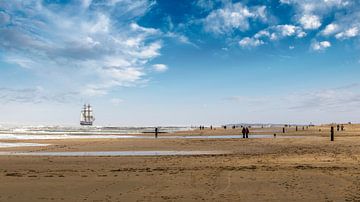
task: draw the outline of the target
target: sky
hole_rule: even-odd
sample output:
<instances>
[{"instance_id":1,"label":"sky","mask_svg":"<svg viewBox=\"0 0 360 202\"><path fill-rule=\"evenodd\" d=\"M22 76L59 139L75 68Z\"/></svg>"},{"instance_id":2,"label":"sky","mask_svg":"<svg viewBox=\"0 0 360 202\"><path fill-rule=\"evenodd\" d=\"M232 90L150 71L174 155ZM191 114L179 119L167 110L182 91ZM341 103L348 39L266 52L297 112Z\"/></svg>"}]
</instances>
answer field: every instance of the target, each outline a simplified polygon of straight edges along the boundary
<instances>
[{"instance_id":1,"label":"sky","mask_svg":"<svg viewBox=\"0 0 360 202\"><path fill-rule=\"evenodd\" d=\"M288 123L297 124L343 122L360 122L360 1L353 0L179 0L0 0L0 124L78 125L81 107L85 103L89 103L94 107L95 125L112 126L153 126L218 125L232 123Z\"/></svg>"}]
</instances>

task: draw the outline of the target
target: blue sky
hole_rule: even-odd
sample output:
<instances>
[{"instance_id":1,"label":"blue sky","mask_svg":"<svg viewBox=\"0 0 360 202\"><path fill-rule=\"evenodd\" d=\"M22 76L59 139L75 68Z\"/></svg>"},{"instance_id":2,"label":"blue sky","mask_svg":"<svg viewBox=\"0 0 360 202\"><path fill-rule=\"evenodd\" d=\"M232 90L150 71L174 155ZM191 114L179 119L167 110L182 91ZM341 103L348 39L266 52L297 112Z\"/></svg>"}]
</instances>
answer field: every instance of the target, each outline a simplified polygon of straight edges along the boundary
<instances>
[{"instance_id":1,"label":"blue sky","mask_svg":"<svg viewBox=\"0 0 360 202\"><path fill-rule=\"evenodd\" d=\"M267 0L263 1L197 0L170 1L166 0L56 0L0 1L0 122L24 124L57 124L78 125L80 106L85 102L90 103L95 107L96 125L111 125L132 126L218 124L245 122L252 123L293 123L358 122L360 111L359 69L360 65L360 2L353 0Z\"/></svg>"}]
</instances>

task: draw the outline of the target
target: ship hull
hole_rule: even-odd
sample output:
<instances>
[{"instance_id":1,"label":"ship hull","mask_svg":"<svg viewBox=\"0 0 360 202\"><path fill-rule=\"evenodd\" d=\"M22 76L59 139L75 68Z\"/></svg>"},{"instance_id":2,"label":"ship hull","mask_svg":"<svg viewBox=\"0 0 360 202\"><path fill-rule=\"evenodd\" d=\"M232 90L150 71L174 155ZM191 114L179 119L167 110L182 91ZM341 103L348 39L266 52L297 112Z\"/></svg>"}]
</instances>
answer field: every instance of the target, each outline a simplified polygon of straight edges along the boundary
<instances>
[{"instance_id":1,"label":"ship hull","mask_svg":"<svg viewBox=\"0 0 360 202\"><path fill-rule=\"evenodd\" d=\"M81 120L80 125L87 126L91 126L94 124L92 122L88 122L82 121Z\"/></svg>"}]
</instances>

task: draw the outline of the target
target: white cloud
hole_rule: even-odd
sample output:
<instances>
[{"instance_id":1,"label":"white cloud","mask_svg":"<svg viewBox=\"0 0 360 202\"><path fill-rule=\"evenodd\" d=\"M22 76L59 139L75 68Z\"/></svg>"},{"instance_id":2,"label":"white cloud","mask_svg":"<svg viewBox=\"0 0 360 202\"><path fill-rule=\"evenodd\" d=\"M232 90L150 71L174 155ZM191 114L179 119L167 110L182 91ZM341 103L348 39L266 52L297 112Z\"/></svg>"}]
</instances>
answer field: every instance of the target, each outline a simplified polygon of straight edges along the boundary
<instances>
[{"instance_id":1,"label":"white cloud","mask_svg":"<svg viewBox=\"0 0 360 202\"><path fill-rule=\"evenodd\" d=\"M164 72L168 70L168 69L167 65L163 64L154 64L153 67L154 71L159 72Z\"/></svg>"},{"instance_id":2,"label":"white cloud","mask_svg":"<svg viewBox=\"0 0 360 202\"><path fill-rule=\"evenodd\" d=\"M51 102L61 103L70 102L68 101L74 102L78 97L78 93L76 92L67 92L49 91L45 90L42 86L35 86L37 87L27 88L0 88L0 103L6 104L11 103L33 103L38 104L36 103Z\"/></svg>"},{"instance_id":3,"label":"white cloud","mask_svg":"<svg viewBox=\"0 0 360 202\"><path fill-rule=\"evenodd\" d=\"M239 41L239 45L242 47L254 47L259 46L265 43L259 39L246 37L244 38L243 39Z\"/></svg>"},{"instance_id":4,"label":"white cloud","mask_svg":"<svg viewBox=\"0 0 360 202\"><path fill-rule=\"evenodd\" d=\"M215 34L228 34L236 30L245 31L249 29L250 25L249 23L250 19L258 19L266 22L266 6L260 6L248 8L247 6L244 6L240 3L227 3L224 7L213 11L204 19L204 25L206 31L211 32Z\"/></svg>"},{"instance_id":5,"label":"white cloud","mask_svg":"<svg viewBox=\"0 0 360 202\"><path fill-rule=\"evenodd\" d=\"M215 5L215 1L213 0L199 0L194 4L197 6L202 9L207 10L205 11L209 10L213 9L213 8Z\"/></svg>"},{"instance_id":6,"label":"white cloud","mask_svg":"<svg viewBox=\"0 0 360 202\"><path fill-rule=\"evenodd\" d=\"M331 43L328 41L322 41L320 42L314 41L311 45L312 50L317 51L322 51L330 47L331 47Z\"/></svg>"},{"instance_id":7,"label":"white cloud","mask_svg":"<svg viewBox=\"0 0 360 202\"><path fill-rule=\"evenodd\" d=\"M254 36L250 37L246 37L242 39L239 43L240 46L245 47L254 47L259 46L265 44L264 40L271 40L273 41L282 39L288 37L293 37L302 38L306 36L306 33L301 29L303 28L293 25L289 25L285 24L287 25L277 25L269 27L256 33Z\"/></svg>"},{"instance_id":8,"label":"white cloud","mask_svg":"<svg viewBox=\"0 0 360 202\"><path fill-rule=\"evenodd\" d=\"M345 16L351 15L354 13L358 13L357 9L352 9L357 7L355 1L343 0L315 0L317 1L311 0L280 0L281 4L286 4L292 6L295 10L295 12L293 20L297 23L301 24L304 29L309 30L314 30L320 28L322 24L321 19L325 19L334 14L335 18L348 18ZM326 35L330 35L334 30L335 32L333 25L330 25L322 34ZM342 15L344 10L346 10L346 15ZM335 23L338 24L344 24L342 23ZM351 7L352 4L355 7ZM341 11L338 14L337 11Z\"/></svg>"},{"instance_id":9,"label":"white cloud","mask_svg":"<svg viewBox=\"0 0 360 202\"><path fill-rule=\"evenodd\" d=\"M133 19L142 15L155 3L147 0L132 1L127 0L107 2L87 1L82 4L75 4L67 9L54 9L55 7L48 7L41 1L32 0L17 4L13 4L9 2L2 2L1 6L5 7L11 17L12 25L4 28L0 29L0 49L4 50L3 56L8 63L13 63L40 73L47 77L54 75L53 82L67 80L71 83L68 90L82 92L89 95L104 95L110 89L123 86L133 86L146 80L146 69L150 60L159 56L162 45L160 38L163 34L157 29L143 27L134 22ZM0 12L0 20L5 22L2 11ZM84 85L90 89L84 90ZM71 74L66 73L71 69ZM23 15L17 15L20 11ZM65 78L60 78L62 74Z\"/></svg>"},{"instance_id":10,"label":"white cloud","mask_svg":"<svg viewBox=\"0 0 360 202\"><path fill-rule=\"evenodd\" d=\"M318 16L314 15L305 15L301 17L299 21L300 21L300 23L303 27L305 29L318 29L321 25L320 18Z\"/></svg>"},{"instance_id":11,"label":"white cloud","mask_svg":"<svg viewBox=\"0 0 360 202\"><path fill-rule=\"evenodd\" d=\"M339 25L332 23L330 24L328 24L325 28L321 33L323 34L321 35L327 36L331 35L335 33L339 30Z\"/></svg>"},{"instance_id":12,"label":"white cloud","mask_svg":"<svg viewBox=\"0 0 360 202\"><path fill-rule=\"evenodd\" d=\"M283 37L295 36L299 38L306 36L306 33L302 31L302 29L300 27L292 25L287 25L287 24L285 25L278 25L274 28L278 35L281 35Z\"/></svg>"},{"instance_id":13,"label":"white cloud","mask_svg":"<svg viewBox=\"0 0 360 202\"><path fill-rule=\"evenodd\" d=\"M319 111L344 111L349 110L353 111L355 106L355 108L360 107L360 101L359 96L360 94L355 90L354 86L359 86L357 85L350 85L350 86L338 88L330 89L326 89L319 91L312 91L299 93L295 93L286 97L287 102L291 104L290 109L299 110L313 110L315 109Z\"/></svg>"},{"instance_id":14,"label":"white cloud","mask_svg":"<svg viewBox=\"0 0 360 202\"><path fill-rule=\"evenodd\" d=\"M334 36L338 39L346 39L358 36L359 34L359 28L357 27L354 27L350 28L342 32L340 32Z\"/></svg>"},{"instance_id":15,"label":"white cloud","mask_svg":"<svg viewBox=\"0 0 360 202\"><path fill-rule=\"evenodd\" d=\"M314 116L314 110L318 111L329 112L341 112L348 111L352 112L356 109L360 107L360 93L358 89L359 84L353 84L336 88L323 89L319 90L312 90L302 91L298 90L297 92L285 94L280 95L275 98L274 97L270 98L266 96L234 96L225 98L224 100L238 103L242 105L253 109L257 109L263 111L268 111L271 109L275 109L274 114L276 111L287 110L285 111L292 110L301 112L306 111L310 112L309 116ZM309 118L307 116L307 121Z\"/></svg>"}]
</instances>

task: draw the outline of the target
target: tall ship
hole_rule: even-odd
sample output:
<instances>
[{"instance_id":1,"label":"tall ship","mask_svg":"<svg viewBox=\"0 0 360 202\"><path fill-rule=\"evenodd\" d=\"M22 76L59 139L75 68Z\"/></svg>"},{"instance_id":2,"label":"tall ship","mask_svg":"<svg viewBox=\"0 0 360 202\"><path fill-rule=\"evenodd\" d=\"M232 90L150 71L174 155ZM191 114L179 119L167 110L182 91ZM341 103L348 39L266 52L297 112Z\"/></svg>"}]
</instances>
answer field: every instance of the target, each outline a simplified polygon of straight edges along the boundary
<instances>
[{"instance_id":1,"label":"tall ship","mask_svg":"<svg viewBox=\"0 0 360 202\"><path fill-rule=\"evenodd\" d=\"M93 111L91 106L89 105L91 104L84 104L84 105L81 111L80 118L80 125L89 126L93 125L93 122L95 119L93 115Z\"/></svg>"}]
</instances>

